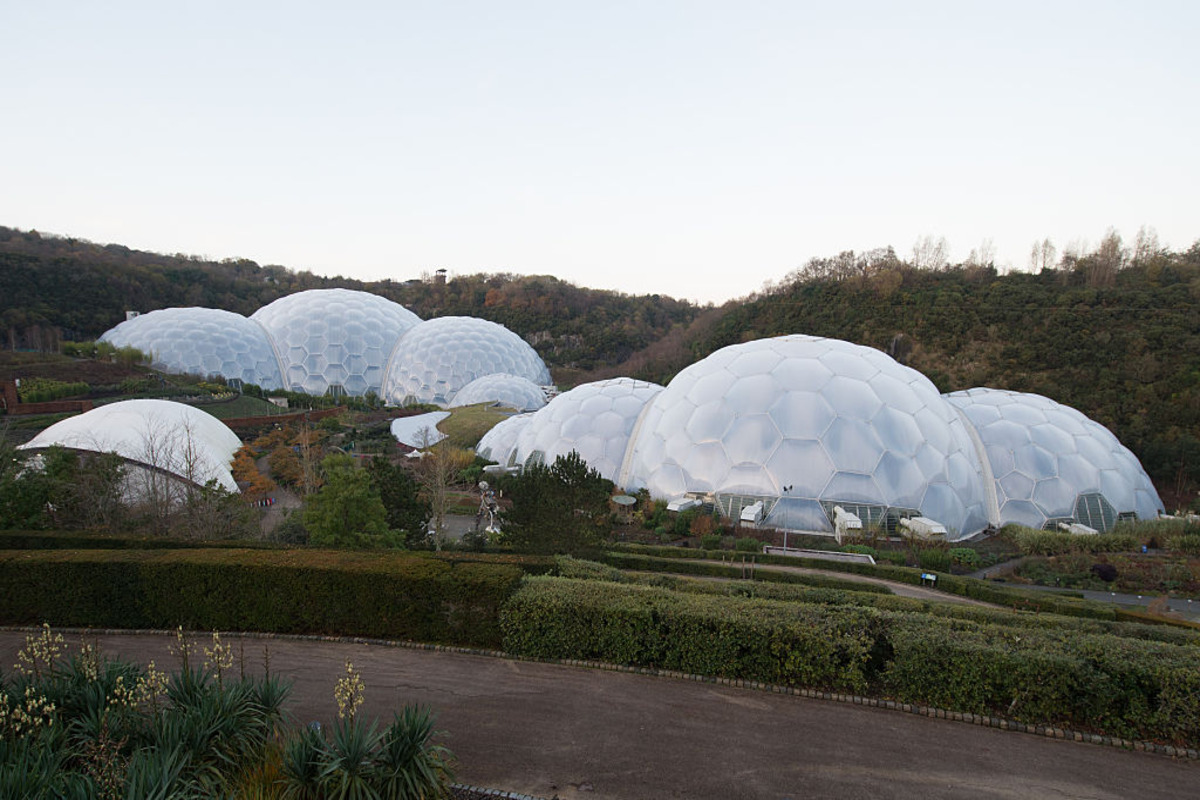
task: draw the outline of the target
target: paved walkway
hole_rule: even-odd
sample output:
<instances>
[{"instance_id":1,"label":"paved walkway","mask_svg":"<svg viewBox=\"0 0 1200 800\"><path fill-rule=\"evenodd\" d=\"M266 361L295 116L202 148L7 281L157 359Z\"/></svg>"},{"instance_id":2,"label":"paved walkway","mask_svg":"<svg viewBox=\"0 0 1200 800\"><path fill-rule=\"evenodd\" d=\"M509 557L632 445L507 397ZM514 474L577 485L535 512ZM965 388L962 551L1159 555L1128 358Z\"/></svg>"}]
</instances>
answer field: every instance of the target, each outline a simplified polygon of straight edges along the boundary
<instances>
[{"instance_id":1,"label":"paved walkway","mask_svg":"<svg viewBox=\"0 0 1200 800\"><path fill-rule=\"evenodd\" d=\"M430 704L439 714L439 726L450 734L447 743L460 759L457 781L549 798L721 798L865 798L1091 798L1109 800L1196 797L1200 764L1106 747L1060 741L878 709L687 681L495 658L374 645L225 636L236 648L244 641L247 671L260 671L263 648L269 646L272 670L295 681L290 710L300 721L330 720L336 711L331 689L350 658L367 685L364 713L384 719L406 702ZM175 665L167 649L174 637L148 634L98 637L103 652ZM25 634L0 630L0 665L11 666Z\"/></svg>"}]
</instances>

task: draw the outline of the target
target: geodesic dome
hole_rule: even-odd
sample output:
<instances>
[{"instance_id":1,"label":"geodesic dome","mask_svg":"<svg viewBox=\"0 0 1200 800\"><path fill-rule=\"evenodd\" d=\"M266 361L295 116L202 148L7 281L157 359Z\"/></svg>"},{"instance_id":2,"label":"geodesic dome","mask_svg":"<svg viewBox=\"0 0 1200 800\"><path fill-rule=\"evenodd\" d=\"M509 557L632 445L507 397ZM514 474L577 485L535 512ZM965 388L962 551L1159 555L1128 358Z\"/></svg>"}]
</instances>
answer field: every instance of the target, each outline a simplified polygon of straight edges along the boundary
<instances>
[{"instance_id":1,"label":"geodesic dome","mask_svg":"<svg viewBox=\"0 0 1200 800\"><path fill-rule=\"evenodd\" d=\"M112 452L131 462L168 473L201 486L214 479L229 492L237 492L238 488L231 473L230 464L241 443L236 434L214 417L189 405L164 400L138 399L108 404L55 423L18 449L35 451L56 445L67 448L101 453Z\"/></svg>"},{"instance_id":2,"label":"geodesic dome","mask_svg":"<svg viewBox=\"0 0 1200 800\"><path fill-rule=\"evenodd\" d=\"M679 373L645 410L631 445L632 451L617 482L631 491L645 487L656 498L669 499L689 495L710 499L735 520L743 506L763 500L767 526L799 530L831 531L832 505L839 504L871 524L918 513L944 524L951 540L968 536L988 526L981 466L965 424L927 378L874 349L832 339L793 335L725 347Z\"/></svg>"},{"instance_id":3,"label":"geodesic dome","mask_svg":"<svg viewBox=\"0 0 1200 800\"><path fill-rule=\"evenodd\" d=\"M523 377L509 374L497 373L479 377L462 387L455 395L449 406L453 408L483 403L495 403L520 411L536 411L546 405L545 394L540 386Z\"/></svg>"},{"instance_id":4,"label":"geodesic dome","mask_svg":"<svg viewBox=\"0 0 1200 800\"><path fill-rule=\"evenodd\" d=\"M517 438L533 417L533 413L524 413L515 415L501 421L492 427L480 440L475 448L477 455L506 467L516 465L514 456Z\"/></svg>"},{"instance_id":5,"label":"geodesic dome","mask_svg":"<svg viewBox=\"0 0 1200 800\"><path fill-rule=\"evenodd\" d=\"M1162 502L1137 458L1106 428L1075 409L1036 394L981 388L946 394L947 400L962 411L980 437L994 481L1000 524L1015 523L1040 529L1050 521L1076 520L1099 530L1108 530L1121 516L1154 519L1163 509Z\"/></svg>"},{"instance_id":6,"label":"geodesic dome","mask_svg":"<svg viewBox=\"0 0 1200 800\"><path fill-rule=\"evenodd\" d=\"M365 292L342 289L306 290L283 297L256 311L250 318L266 328L278 352L286 389L321 396L332 386L340 386L348 395L361 396L371 391L381 393L388 358L399 338L421 319L404 307L385 298Z\"/></svg>"},{"instance_id":7,"label":"geodesic dome","mask_svg":"<svg viewBox=\"0 0 1200 800\"><path fill-rule=\"evenodd\" d=\"M497 373L516 375L539 385L550 384L549 371L534 349L516 334L500 324L476 318L451 316L432 319L415 326L401 337L387 366L383 398L395 404L430 403L447 406L460 389L481 376Z\"/></svg>"},{"instance_id":8,"label":"geodesic dome","mask_svg":"<svg viewBox=\"0 0 1200 800\"><path fill-rule=\"evenodd\" d=\"M581 385L556 397L544 408L537 412L519 434L516 444L516 462L523 464L534 458L550 465L559 456L576 451L590 467L594 468L606 479L615 481L625 456L631 432L643 408L664 389L660 385L628 378L615 378Z\"/></svg>"},{"instance_id":9,"label":"geodesic dome","mask_svg":"<svg viewBox=\"0 0 1200 800\"><path fill-rule=\"evenodd\" d=\"M254 321L235 313L216 309L192 307L156 310L129 319L104 333L98 340L119 347L131 346L151 356L151 367L161 371L176 374L219 375L227 379L238 379L268 389L278 389L283 387L280 365L266 331Z\"/></svg>"}]
</instances>

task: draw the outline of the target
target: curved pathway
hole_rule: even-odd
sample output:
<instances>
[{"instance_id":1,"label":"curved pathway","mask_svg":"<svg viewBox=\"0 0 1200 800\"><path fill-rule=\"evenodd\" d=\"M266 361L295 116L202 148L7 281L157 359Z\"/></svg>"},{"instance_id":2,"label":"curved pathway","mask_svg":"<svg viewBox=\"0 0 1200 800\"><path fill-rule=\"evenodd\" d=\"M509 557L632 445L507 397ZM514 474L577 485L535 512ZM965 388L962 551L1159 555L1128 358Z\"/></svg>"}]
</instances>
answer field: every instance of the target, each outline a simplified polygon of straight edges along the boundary
<instances>
[{"instance_id":1,"label":"curved pathway","mask_svg":"<svg viewBox=\"0 0 1200 800\"><path fill-rule=\"evenodd\" d=\"M818 575L842 579L848 581L887 587L895 595L919 599L996 608L1001 606L974 599L939 591L935 589L860 574L806 567L771 564L757 564L753 567L755 572L768 571L807 575ZM701 560L702 563L739 567L739 562L722 562L718 560ZM688 577L680 573L669 573Z\"/></svg>"},{"instance_id":2,"label":"curved pathway","mask_svg":"<svg viewBox=\"0 0 1200 800\"><path fill-rule=\"evenodd\" d=\"M446 742L460 759L457 781L549 798L775 798L1012 798L1174 799L1195 796L1200 764L1150 754L1057 740L879 709L676 679L375 644L224 636L237 652L244 647L246 671L261 672L263 647L269 648L271 669L295 681L289 708L299 721L330 721L336 712L331 689L350 658L367 686L364 713L385 720L406 702L429 704L439 713L439 727L450 733ZM163 634L98 636L102 652L175 666L167 648L175 637ZM0 630L0 665L11 666L25 633Z\"/></svg>"}]
</instances>

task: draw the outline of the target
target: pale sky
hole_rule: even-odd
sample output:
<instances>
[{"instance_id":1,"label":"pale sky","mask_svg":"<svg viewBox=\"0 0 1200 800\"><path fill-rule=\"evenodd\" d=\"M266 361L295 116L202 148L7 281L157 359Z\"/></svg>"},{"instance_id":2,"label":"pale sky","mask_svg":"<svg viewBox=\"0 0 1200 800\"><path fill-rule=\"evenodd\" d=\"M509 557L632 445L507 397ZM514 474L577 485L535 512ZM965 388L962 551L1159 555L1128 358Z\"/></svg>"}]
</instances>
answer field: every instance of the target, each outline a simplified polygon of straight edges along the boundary
<instances>
[{"instance_id":1,"label":"pale sky","mask_svg":"<svg viewBox=\"0 0 1200 800\"><path fill-rule=\"evenodd\" d=\"M583 286L718 302L757 290L813 257L892 244L903 258L922 235L946 236L955 262L990 238L999 264L1026 269L1034 240L1095 243L1113 226L1131 243L1141 225L1153 226L1163 244L1181 250L1200 237L1200 47L1200 2L1083 2L701 2L495 2L23 2L0 0L0 224L162 252L248 259L331 275L402 280L430 271L550 274Z\"/></svg>"}]
</instances>

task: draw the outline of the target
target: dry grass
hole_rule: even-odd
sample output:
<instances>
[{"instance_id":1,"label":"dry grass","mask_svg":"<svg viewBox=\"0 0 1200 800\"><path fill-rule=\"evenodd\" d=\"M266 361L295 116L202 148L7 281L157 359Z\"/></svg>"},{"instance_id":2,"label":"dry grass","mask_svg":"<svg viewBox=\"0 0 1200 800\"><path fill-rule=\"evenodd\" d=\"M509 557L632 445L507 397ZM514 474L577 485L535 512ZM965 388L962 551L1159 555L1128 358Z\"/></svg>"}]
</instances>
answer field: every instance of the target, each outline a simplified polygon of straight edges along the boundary
<instances>
[{"instance_id":1,"label":"dry grass","mask_svg":"<svg viewBox=\"0 0 1200 800\"><path fill-rule=\"evenodd\" d=\"M439 430L447 435L452 446L463 448L474 448L482 436L499 422L513 415L511 410L497 408L487 403L449 409L451 416L445 419L437 426Z\"/></svg>"}]
</instances>

